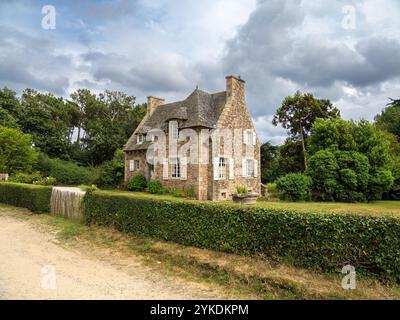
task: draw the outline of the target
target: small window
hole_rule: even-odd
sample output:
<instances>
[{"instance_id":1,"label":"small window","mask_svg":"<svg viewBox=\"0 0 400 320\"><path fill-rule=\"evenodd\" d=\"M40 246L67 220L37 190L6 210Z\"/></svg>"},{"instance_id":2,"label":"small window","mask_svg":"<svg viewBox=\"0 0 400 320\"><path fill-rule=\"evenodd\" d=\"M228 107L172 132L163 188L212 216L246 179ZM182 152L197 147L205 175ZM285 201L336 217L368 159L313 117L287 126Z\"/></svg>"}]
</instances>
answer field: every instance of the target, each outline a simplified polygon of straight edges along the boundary
<instances>
[{"instance_id":1,"label":"small window","mask_svg":"<svg viewBox=\"0 0 400 320\"><path fill-rule=\"evenodd\" d=\"M252 159L247 159L246 162L246 168L247 172L246 173L247 177L251 177L254 176L254 160Z\"/></svg>"},{"instance_id":2,"label":"small window","mask_svg":"<svg viewBox=\"0 0 400 320\"><path fill-rule=\"evenodd\" d=\"M178 140L179 136L178 126L178 122L176 121L170 121L169 124L169 132L173 140Z\"/></svg>"},{"instance_id":3,"label":"small window","mask_svg":"<svg viewBox=\"0 0 400 320\"><path fill-rule=\"evenodd\" d=\"M171 170L172 178L181 178L181 169L180 160L177 158L176 158L171 161Z\"/></svg>"},{"instance_id":4,"label":"small window","mask_svg":"<svg viewBox=\"0 0 400 320\"><path fill-rule=\"evenodd\" d=\"M226 177L226 169L227 167L226 158L219 158L219 160L218 175L219 179L225 179Z\"/></svg>"},{"instance_id":5,"label":"small window","mask_svg":"<svg viewBox=\"0 0 400 320\"><path fill-rule=\"evenodd\" d=\"M253 131L251 130L247 130L246 135L247 133L247 139L249 145L250 143L250 146L253 142Z\"/></svg>"},{"instance_id":6,"label":"small window","mask_svg":"<svg viewBox=\"0 0 400 320\"><path fill-rule=\"evenodd\" d=\"M137 137L137 144L142 144L144 140L144 138L143 134L139 134Z\"/></svg>"},{"instance_id":7,"label":"small window","mask_svg":"<svg viewBox=\"0 0 400 320\"><path fill-rule=\"evenodd\" d=\"M138 160L134 160L134 168L135 170L139 170L140 166L140 161Z\"/></svg>"}]
</instances>

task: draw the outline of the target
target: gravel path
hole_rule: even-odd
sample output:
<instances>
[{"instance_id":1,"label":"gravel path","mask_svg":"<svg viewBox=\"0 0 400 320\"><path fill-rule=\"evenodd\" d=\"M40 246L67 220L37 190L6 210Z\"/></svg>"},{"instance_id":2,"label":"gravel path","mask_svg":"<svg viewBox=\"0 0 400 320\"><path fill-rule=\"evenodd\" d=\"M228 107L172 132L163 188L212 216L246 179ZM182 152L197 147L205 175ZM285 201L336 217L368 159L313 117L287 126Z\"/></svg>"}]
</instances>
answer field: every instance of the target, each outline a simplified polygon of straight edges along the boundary
<instances>
[{"instance_id":1,"label":"gravel path","mask_svg":"<svg viewBox=\"0 0 400 320\"><path fill-rule=\"evenodd\" d=\"M111 262L104 259L93 257L78 251L62 247L56 240L54 235L33 228L29 219L22 220L0 212L0 299L179 299L202 299L219 298L210 289L191 283L187 283L183 280L176 281L170 278L155 273L140 263L139 259L130 259L129 268L125 268L117 261Z\"/></svg>"}]
</instances>

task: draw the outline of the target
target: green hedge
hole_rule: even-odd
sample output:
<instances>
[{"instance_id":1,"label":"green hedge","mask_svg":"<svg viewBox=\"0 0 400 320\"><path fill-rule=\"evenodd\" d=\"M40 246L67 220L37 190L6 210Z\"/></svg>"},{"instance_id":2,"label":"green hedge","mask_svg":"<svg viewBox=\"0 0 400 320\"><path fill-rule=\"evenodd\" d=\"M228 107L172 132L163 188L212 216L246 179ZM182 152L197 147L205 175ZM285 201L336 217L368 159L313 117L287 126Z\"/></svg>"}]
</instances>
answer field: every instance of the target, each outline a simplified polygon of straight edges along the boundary
<instances>
[{"instance_id":1,"label":"green hedge","mask_svg":"<svg viewBox=\"0 0 400 320\"><path fill-rule=\"evenodd\" d=\"M344 265L349 264L355 266L357 271L377 275L386 279L400 280L400 219L389 217L378 217L354 215L317 214L256 207L244 207L201 202L152 199L141 196L108 193L104 192L90 192L84 197L86 222L114 227L126 233L151 236L155 238L203 248L207 248L240 254L269 256L277 260L291 261L294 265L326 271L334 271L339 272Z\"/></svg>"},{"instance_id":2,"label":"green hedge","mask_svg":"<svg viewBox=\"0 0 400 320\"><path fill-rule=\"evenodd\" d=\"M43 186L24 184L5 182L0 183L0 203L3 203L15 206L20 207L26 208L34 212L49 212L52 187L48 186Z\"/></svg>"}]
</instances>

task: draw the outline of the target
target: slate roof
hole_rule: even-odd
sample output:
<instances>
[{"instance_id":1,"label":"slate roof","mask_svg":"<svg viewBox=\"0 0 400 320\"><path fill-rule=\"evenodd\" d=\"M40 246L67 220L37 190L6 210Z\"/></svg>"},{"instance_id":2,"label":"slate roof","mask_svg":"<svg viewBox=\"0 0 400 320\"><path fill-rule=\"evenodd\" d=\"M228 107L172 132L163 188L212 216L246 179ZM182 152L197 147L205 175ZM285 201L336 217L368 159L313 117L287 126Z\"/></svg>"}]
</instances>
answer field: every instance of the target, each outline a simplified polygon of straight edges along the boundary
<instances>
[{"instance_id":1,"label":"slate roof","mask_svg":"<svg viewBox=\"0 0 400 320\"><path fill-rule=\"evenodd\" d=\"M196 88L185 100L158 106L148 118L140 127L136 132L136 134L142 134L147 132L152 129L159 129L166 130L168 127L168 121L173 120L178 120L179 125L179 129L196 127L215 128L218 120L226 103L226 91L222 92L211 94ZM131 139L125 147L125 151L140 150L148 149L149 143L136 144L136 139Z\"/></svg>"}]
</instances>

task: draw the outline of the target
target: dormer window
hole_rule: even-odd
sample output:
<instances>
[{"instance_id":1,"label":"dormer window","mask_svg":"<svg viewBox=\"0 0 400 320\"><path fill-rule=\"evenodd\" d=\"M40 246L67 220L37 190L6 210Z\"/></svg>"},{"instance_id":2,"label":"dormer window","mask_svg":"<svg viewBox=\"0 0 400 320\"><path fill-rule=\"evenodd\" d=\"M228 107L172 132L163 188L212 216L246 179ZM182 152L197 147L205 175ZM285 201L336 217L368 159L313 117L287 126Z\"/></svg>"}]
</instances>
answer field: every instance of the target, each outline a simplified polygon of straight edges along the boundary
<instances>
[{"instance_id":1,"label":"dormer window","mask_svg":"<svg viewBox=\"0 0 400 320\"><path fill-rule=\"evenodd\" d=\"M143 134L139 134L138 136L137 134L137 144L142 144L144 140L144 135Z\"/></svg>"},{"instance_id":2,"label":"dormer window","mask_svg":"<svg viewBox=\"0 0 400 320\"><path fill-rule=\"evenodd\" d=\"M169 121L169 133L172 139L174 140L178 140L179 135L178 128L178 122L176 121Z\"/></svg>"}]
</instances>

